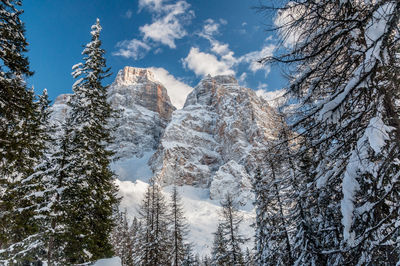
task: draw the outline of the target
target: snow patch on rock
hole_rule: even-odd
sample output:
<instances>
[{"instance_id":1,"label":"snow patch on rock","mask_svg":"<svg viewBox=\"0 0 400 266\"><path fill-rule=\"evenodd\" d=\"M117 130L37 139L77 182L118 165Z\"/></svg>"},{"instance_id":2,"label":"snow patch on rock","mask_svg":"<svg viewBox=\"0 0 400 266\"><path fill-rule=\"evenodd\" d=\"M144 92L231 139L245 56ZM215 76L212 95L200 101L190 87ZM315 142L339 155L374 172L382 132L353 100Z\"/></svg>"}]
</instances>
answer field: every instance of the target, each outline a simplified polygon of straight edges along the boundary
<instances>
[{"instance_id":1,"label":"snow patch on rock","mask_svg":"<svg viewBox=\"0 0 400 266\"><path fill-rule=\"evenodd\" d=\"M211 199L218 200L223 200L228 194L234 197L235 202L242 206L252 206L252 202L254 199L254 195L251 191L251 178L243 166L232 160L227 163L221 166L214 176L210 186L210 195Z\"/></svg>"}]
</instances>

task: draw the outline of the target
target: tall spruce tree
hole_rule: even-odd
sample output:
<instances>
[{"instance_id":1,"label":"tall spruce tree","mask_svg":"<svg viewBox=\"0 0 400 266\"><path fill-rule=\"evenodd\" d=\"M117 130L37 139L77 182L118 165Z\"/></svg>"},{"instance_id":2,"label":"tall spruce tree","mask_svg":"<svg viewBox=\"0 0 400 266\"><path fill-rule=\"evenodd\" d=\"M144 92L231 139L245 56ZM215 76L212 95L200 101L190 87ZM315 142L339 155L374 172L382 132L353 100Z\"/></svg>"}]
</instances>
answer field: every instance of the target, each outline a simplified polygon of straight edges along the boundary
<instances>
[{"instance_id":1,"label":"tall spruce tree","mask_svg":"<svg viewBox=\"0 0 400 266\"><path fill-rule=\"evenodd\" d=\"M125 212L119 213L116 218L116 225L113 230L111 236L111 243L113 247L114 254L120 258L122 265L130 266L134 266L133 258L134 246L134 239L136 236L136 229L133 223L131 227L129 226L126 214L126 209ZM136 224L138 222L135 220Z\"/></svg>"},{"instance_id":2,"label":"tall spruce tree","mask_svg":"<svg viewBox=\"0 0 400 266\"><path fill-rule=\"evenodd\" d=\"M280 118L277 122L276 133L276 139L267 143L267 152L265 156L265 165L263 174L258 168L253 183L253 190L256 197L254 204L256 207L256 258L257 263L261 265L291 265L294 261L292 253L292 236L290 228L297 225L298 219L296 210L297 204L292 201L295 196L296 186L295 176L293 175L294 165L290 156L293 150L292 143L290 143L288 129L285 125L283 117L276 116Z\"/></svg>"},{"instance_id":3,"label":"tall spruce tree","mask_svg":"<svg viewBox=\"0 0 400 266\"><path fill-rule=\"evenodd\" d=\"M107 86L102 85L103 79L110 75L104 57L105 51L101 48L100 33L102 29L98 18L92 29L91 34L92 38L83 51L84 63L80 63L74 66L73 77L78 79L73 86L74 93L69 103L71 110L66 120L61 150L61 164L57 176L58 186L62 191L54 208L58 228L62 230L55 241L63 250L62 263L82 263L95 260L100 258L109 257L113 254L111 245L109 241L109 236L114 225L113 216L117 209L118 199L116 195L117 190L114 183L114 175L110 169L110 159L113 154L107 147L112 141L111 134L112 129L108 124L113 115L113 109L107 101Z\"/></svg>"},{"instance_id":4,"label":"tall spruce tree","mask_svg":"<svg viewBox=\"0 0 400 266\"><path fill-rule=\"evenodd\" d=\"M39 227L35 218L35 204L30 196L33 188L26 185L31 178L35 168L41 160L44 146L44 142L40 138L41 133L40 114L33 90L27 90L24 78L33 74L29 69L28 59L23 54L27 49L27 43L24 34L24 26L19 17L24 12L16 7L21 5L21 1L9 1L0 1L0 148L0 251L0 258L12 262L22 263L31 261L31 257L29 245L31 245L30 238L38 233Z\"/></svg>"},{"instance_id":5,"label":"tall spruce tree","mask_svg":"<svg viewBox=\"0 0 400 266\"><path fill-rule=\"evenodd\" d=\"M197 261L196 262L196 258L193 253L193 249L192 245L187 243L182 247L184 248L183 252L183 257L180 263L179 264L175 264L173 265L190 266L195 266Z\"/></svg>"},{"instance_id":6,"label":"tall spruce tree","mask_svg":"<svg viewBox=\"0 0 400 266\"><path fill-rule=\"evenodd\" d=\"M214 234L214 238L212 250L212 265L221 266L228 266L229 259L228 256L228 249L226 241L224 237L224 234L222 224L218 224L217 230Z\"/></svg>"},{"instance_id":7,"label":"tall spruce tree","mask_svg":"<svg viewBox=\"0 0 400 266\"><path fill-rule=\"evenodd\" d=\"M140 265L153 266L162 265L171 265L171 256L170 252L172 247L169 212L167 203L162 193L161 188L158 184L154 184L152 180L147 190L139 211L140 218L142 222L142 226L140 236L140 240L142 248L142 252L136 258L135 264Z\"/></svg>"},{"instance_id":8,"label":"tall spruce tree","mask_svg":"<svg viewBox=\"0 0 400 266\"><path fill-rule=\"evenodd\" d=\"M0 257L6 258L9 263L30 263L42 260L46 251L46 231L45 231L47 208L45 196L47 185L47 181L43 173L44 166L46 165L47 153L49 150L50 141L49 120L50 116L48 95L46 89L34 104L35 112L28 123L33 131L30 131L37 136L36 144L38 149L37 155L40 155L32 170L32 174L20 180L17 185L8 189L8 193L15 196L13 199L13 207L19 211L12 213L10 221L13 223L10 227L15 227L15 230L19 230L18 234L20 238L3 251ZM33 89L28 92L34 97Z\"/></svg>"},{"instance_id":9,"label":"tall spruce tree","mask_svg":"<svg viewBox=\"0 0 400 266\"><path fill-rule=\"evenodd\" d=\"M305 202L303 215L309 231L313 237L306 239L299 237L296 245L306 247L305 243L314 243L315 251L300 263L307 264L342 265L346 264L357 265L393 264L399 257L400 206L399 181L400 136L399 101L399 43L400 2L392 0L362 1L306 1L292 1L280 9L278 16L279 31L289 44L289 51L263 61L273 61L292 65L294 70L288 92L291 103L296 102L295 115L290 117L293 122L293 130L299 133L300 148L297 157L309 160L306 169L297 167L298 175L306 177L297 189L306 189L298 194L300 202Z\"/></svg>"},{"instance_id":10,"label":"tall spruce tree","mask_svg":"<svg viewBox=\"0 0 400 266\"><path fill-rule=\"evenodd\" d=\"M184 216L183 208L180 195L178 193L177 188L178 187L174 186L171 196L170 207L171 230L172 236L172 254L173 258L171 262L172 265L180 265L183 263L185 256L185 244L188 232L188 226L186 220Z\"/></svg>"},{"instance_id":11,"label":"tall spruce tree","mask_svg":"<svg viewBox=\"0 0 400 266\"><path fill-rule=\"evenodd\" d=\"M217 229L222 231L222 239L225 243L226 249L226 255L228 265L244 265L243 251L241 246L249 240L244 237L239 232L240 225L242 221L242 218L239 212L235 203L234 203L231 195L227 194L221 203L222 207L221 219L222 218L221 222Z\"/></svg>"}]
</instances>

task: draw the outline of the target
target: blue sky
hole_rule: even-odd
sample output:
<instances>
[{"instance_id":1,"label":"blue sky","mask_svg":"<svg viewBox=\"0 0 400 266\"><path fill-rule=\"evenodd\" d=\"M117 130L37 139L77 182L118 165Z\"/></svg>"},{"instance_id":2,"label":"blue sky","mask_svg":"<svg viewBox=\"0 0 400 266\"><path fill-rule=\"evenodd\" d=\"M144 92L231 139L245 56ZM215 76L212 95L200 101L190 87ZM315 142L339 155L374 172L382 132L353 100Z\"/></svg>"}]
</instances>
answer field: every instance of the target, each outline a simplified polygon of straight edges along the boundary
<instances>
[{"instance_id":1,"label":"blue sky","mask_svg":"<svg viewBox=\"0 0 400 266\"><path fill-rule=\"evenodd\" d=\"M271 32L266 32L267 24L271 24L272 19L256 12L252 7L258 4L257 0L244 1L240 0L125 0L42 0L38 1L26 0L23 3L24 14L22 18L26 25L26 36L30 44L28 54L34 75L28 82L39 92L46 87L52 100L61 93L70 93L73 80L70 74L72 65L81 61L82 46L90 40L89 30L99 16L103 28L102 35L103 47L106 51L107 63L114 73L108 82L112 82L119 69L125 66L151 67L157 72L155 76L163 76L169 86L184 82L193 88L206 73L215 74L234 74L242 85L255 89L273 90L280 89L285 83L278 68L271 66L263 66L253 62L259 57L272 54L279 42Z\"/></svg>"}]
</instances>

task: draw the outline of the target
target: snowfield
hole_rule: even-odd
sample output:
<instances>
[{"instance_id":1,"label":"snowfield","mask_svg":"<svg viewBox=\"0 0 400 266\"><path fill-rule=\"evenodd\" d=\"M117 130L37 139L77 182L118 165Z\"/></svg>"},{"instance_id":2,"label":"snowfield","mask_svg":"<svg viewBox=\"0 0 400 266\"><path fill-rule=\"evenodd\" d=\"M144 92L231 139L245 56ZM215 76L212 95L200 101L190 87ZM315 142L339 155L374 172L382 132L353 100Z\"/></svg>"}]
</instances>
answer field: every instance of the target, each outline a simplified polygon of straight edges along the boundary
<instances>
[{"instance_id":1,"label":"snowfield","mask_svg":"<svg viewBox=\"0 0 400 266\"><path fill-rule=\"evenodd\" d=\"M119 257L112 257L114 258L104 259L99 260L92 266L120 266L122 265L121 260Z\"/></svg>"}]
</instances>

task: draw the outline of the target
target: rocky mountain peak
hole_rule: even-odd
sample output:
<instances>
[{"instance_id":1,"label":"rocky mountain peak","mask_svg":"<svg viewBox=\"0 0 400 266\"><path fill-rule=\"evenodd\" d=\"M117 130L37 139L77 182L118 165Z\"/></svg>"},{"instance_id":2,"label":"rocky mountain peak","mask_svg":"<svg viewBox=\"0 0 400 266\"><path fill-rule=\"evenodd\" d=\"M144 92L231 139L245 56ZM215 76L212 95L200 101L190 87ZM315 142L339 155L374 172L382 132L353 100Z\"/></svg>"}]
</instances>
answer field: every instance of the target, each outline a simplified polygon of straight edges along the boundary
<instances>
[{"instance_id":1,"label":"rocky mountain peak","mask_svg":"<svg viewBox=\"0 0 400 266\"><path fill-rule=\"evenodd\" d=\"M211 188L210 196L215 199L222 198L226 192L233 194L241 194L240 198L244 205L249 198L251 188L249 180L257 166L261 164L266 152L265 142L276 138L276 132L278 117L273 109L251 89L241 87L233 76L207 76L194 89L188 96L184 108L173 113L171 119L162 137L156 153L151 160L151 166L158 180L165 184L183 184Z\"/></svg>"},{"instance_id":2,"label":"rocky mountain peak","mask_svg":"<svg viewBox=\"0 0 400 266\"><path fill-rule=\"evenodd\" d=\"M176 109L172 104L165 88L162 84L155 80L154 75L151 71L147 69L131 67L127 66L120 70L114 82L110 87L109 92L109 98L111 103L116 106L120 106L126 108L132 108L133 105L139 105L151 111L158 113L162 119L169 120L173 111Z\"/></svg>"},{"instance_id":3,"label":"rocky mountain peak","mask_svg":"<svg viewBox=\"0 0 400 266\"><path fill-rule=\"evenodd\" d=\"M172 104L165 88L161 83L155 80L154 75L150 70L146 69L126 66L118 72L116 79L109 88L108 95L108 99L114 108L122 111L120 119L115 123L119 125L116 132L116 141L114 149L117 151L117 156L127 158L133 155L140 158L146 152L150 152L158 146L159 139L163 132L171 117L172 112L176 109Z\"/></svg>"},{"instance_id":4,"label":"rocky mountain peak","mask_svg":"<svg viewBox=\"0 0 400 266\"><path fill-rule=\"evenodd\" d=\"M116 78L114 83L118 85L132 85L138 83L146 82L147 81L156 82L153 72L148 69L126 66L121 70L119 71Z\"/></svg>"}]
</instances>

